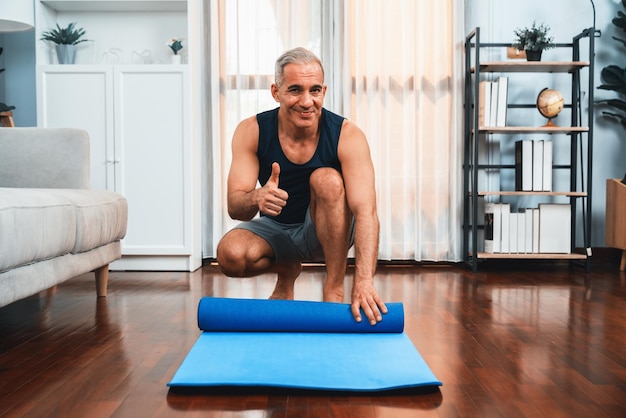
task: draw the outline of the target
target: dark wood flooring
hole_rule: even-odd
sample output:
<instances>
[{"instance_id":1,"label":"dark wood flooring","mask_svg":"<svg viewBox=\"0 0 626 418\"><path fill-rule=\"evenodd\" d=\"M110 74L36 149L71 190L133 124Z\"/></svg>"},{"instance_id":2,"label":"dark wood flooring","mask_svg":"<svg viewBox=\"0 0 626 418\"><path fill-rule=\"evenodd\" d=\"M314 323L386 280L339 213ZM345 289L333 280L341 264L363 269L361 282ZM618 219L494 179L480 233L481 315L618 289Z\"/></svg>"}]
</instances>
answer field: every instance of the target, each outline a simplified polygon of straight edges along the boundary
<instances>
[{"instance_id":1,"label":"dark wood flooring","mask_svg":"<svg viewBox=\"0 0 626 418\"><path fill-rule=\"evenodd\" d=\"M626 417L626 277L615 265L594 267L590 274L564 264L504 264L485 267L476 275L457 265L380 266L375 284L385 300L405 303L405 331L444 386L434 391L409 390L369 394L258 389L170 391L166 385L197 338L196 311L200 296L268 298L273 286L273 278L267 275L252 279L227 279L211 264L193 273L110 272L108 298L96 299L93 274L80 276L41 294L0 309L0 416L13 417L308 417ZM320 300L324 275L321 267L307 267L297 282L296 299Z\"/></svg>"}]
</instances>

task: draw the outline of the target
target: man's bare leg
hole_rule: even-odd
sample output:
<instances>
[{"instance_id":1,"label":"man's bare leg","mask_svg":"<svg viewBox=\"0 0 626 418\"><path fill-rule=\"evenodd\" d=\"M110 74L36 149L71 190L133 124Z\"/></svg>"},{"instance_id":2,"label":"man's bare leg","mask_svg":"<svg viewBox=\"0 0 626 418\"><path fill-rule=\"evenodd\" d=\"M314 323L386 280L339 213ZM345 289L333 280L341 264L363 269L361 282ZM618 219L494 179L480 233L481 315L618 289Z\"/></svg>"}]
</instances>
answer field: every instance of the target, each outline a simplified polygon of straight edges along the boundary
<instances>
[{"instance_id":1,"label":"man's bare leg","mask_svg":"<svg viewBox=\"0 0 626 418\"><path fill-rule=\"evenodd\" d=\"M331 168L323 168L315 171L310 177L311 189L311 214L316 230L317 237L323 249L326 266L327 276L323 292L324 301L331 302L343 302L344 296L344 284L347 266L347 257L349 246L351 223L351 214L347 204L343 179L338 171Z\"/></svg>"},{"instance_id":2,"label":"man's bare leg","mask_svg":"<svg viewBox=\"0 0 626 418\"><path fill-rule=\"evenodd\" d=\"M273 299L294 300L294 284L302 269L302 265L298 262L287 264L275 264L273 269L278 275L277 282L274 290L269 299Z\"/></svg>"},{"instance_id":3,"label":"man's bare leg","mask_svg":"<svg viewBox=\"0 0 626 418\"><path fill-rule=\"evenodd\" d=\"M300 262L286 263L273 263L273 251L270 245L262 238L248 230L240 229L234 229L227 233L218 244L217 253L217 261L223 273L231 277L251 277L267 273L277 273L277 284L269 299L294 299L294 284L301 271L301 266Z\"/></svg>"}]
</instances>

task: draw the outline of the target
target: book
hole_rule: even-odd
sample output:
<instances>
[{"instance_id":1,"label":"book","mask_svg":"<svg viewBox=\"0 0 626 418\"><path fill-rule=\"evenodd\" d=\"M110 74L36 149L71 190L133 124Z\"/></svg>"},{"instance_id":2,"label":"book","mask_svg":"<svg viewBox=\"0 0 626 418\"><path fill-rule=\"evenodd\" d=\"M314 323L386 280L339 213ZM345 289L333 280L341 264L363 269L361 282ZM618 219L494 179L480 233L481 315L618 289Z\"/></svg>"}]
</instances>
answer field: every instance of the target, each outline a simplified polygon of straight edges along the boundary
<instances>
[{"instance_id":1,"label":"book","mask_svg":"<svg viewBox=\"0 0 626 418\"><path fill-rule=\"evenodd\" d=\"M510 219L509 226L509 253L518 253L518 220L519 214L512 211L509 215L509 221Z\"/></svg>"},{"instance_id":2,"label":"book","mask_svg":"<svg viewBox=\"0 0 626 418\"><path fill-rule=\"evenodd\" d=\"M533 168L533 140L519 140L515 142L515 191L533 191L533 177L534 173Z\"/></svg>"},{"instance_id":3,"label":"book","mask_svg":"<svg viewBox=\"0 0 626 418\"><path fill-rule=\"evenodd\" d=\"M526 215L524 209L520 209L520 210L517 214L517 253L526 253L526 246L525 242L526 238Z\"/></svg>"},{"instance_id":4,"label":"book","mask_svg":"<svg viewBox=\"0 0 626 418\"><path fill-rule=\"evenodd\" d=\"M501 204L501 253L510 253L510 204Z\"/></svg>"},{"instance_id":5,"label":"book","mask_svg":"<svg viewBox=\"0 0 626 418\"><path fill-rule=\"evenodd\" d=\"M539 205L539 253L571 253L571 208L570 204L551 204L545 203Z\"/></svg>"},{"instance_id":6,"label":"book","mask_svg":"<svg viewBox=\"0 0 626 418\"><path fill-rule=\"evenodd\" d=\"M478 111L478 123L479 127L491 126L490 116L491 114L491 96L492 82L485 80L479 83Z\"/></svg>"},{"instance_id":7,"label":"book","mask_svg":"<svg viewBox=\"0 0 626 418\"><path fill-rule=\"evenodd\" d=\"M542 181L542 191L552 191L552 168L553 146L553 142L550 140L543 140L543 158Z\"/></svg>"},{"instance_id":8,"label":"book","mask_svg":"<svg viewBox=\"0 0 626 418\"><path fill-rule=\"evenodd\" d=\"M501 253L501 246L502 212L502 204L498 203L494 204L493 223L493 253Z\"/></svg>"},{"instance_id":9,"label":"book","mask_svg":"<svg viewBox=\"0 0 626 418\"><path fill-rule=\"evenodd\" d=\"M533 234L534 222L533 213L534 213L533 209L528 208L524 210L525 216L525 236L524 240L525 244L524 251L522 252L530 254L533 253Z\"/></svg>"},{"instance_id":10,"label":"book","mask_svg":"<svg viewBox=\"0 0 626 418\"><path fill-rule=\"evenodd\" d=\"M532 211L532 249L531 253L539 253L539 227L540 223L539 214L539 208L533 208Z\"/></svg>"},{"instance_id":11,"label":"book","mask_svg":"<svg viewBox=\"0 0 626 418\"><path fill-rule=\"evenodd\" d=\"M506 119L508 103L508 77L504 76L499 76L497 82L497 98L497 105L495 126L500 127L506 126Z\"/></svg>"},{"instance_id":12,"label":"book","mask_svg":"<svg viewBox=\"0 0 626 418\"><path fill-rule=\"evenodd\" d=\"M494 253L494 235L493 231L494 217L494 209L495 203L486 202L484 212L484 251L487 253Z\"/></svg>"},{"instance_id":13,"label":"book","mask_svg":"<svg viewBox=\"0 0 626 418\"><path fill-rule=\"evenodd\" d=\"M489 126L495 126L497 119L498 96L498 92L499 86L497 79L496 81L492 81L491 92L490 115L489 119L490 123Z\"/></svg>"},{"instance_id":14,"label":"book","mask_svg":"<svg viewBox=\"0 0 626 418\"><path fill-rule=\"evenodd\" d=\"M533 141L532 162L532 191L543 191L543 154L544 144L542 140Z\"/></svg>"}]
</instances>

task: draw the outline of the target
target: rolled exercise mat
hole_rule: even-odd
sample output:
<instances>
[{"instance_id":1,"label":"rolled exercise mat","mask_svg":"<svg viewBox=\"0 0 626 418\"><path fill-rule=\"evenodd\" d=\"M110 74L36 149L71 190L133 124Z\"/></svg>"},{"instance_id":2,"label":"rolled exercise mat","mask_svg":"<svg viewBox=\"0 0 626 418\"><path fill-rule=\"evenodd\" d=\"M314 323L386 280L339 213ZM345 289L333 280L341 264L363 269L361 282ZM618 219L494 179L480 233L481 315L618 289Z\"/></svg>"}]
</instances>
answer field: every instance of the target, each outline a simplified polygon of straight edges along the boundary
<instances>
[{"instance_id":1,"label":"rolled exercise mat","mask_svg":"<svg viewBox=\"0 0 626 418\"><path fill-rule=\"evenodd\" d=\"M205 297L200 300L198 308L198 326L202 331L246 332L299 332L332 333L402 333L404 328L404 312L402 303L387 303L388 313L384 315L383 321L375 326L370 325L366 318L361 322L356 322L352 315L350 305L346 304L304 301L218 298Z\"/></svg>"},{"instance_id":2,"label":"rolled exercise mat","mask_svg":"<svg viewBox=\"0 0 626 418\"><path fill-rule=\"evenodd\" d=\"M441 385L403 330L404 324L403 304L399 303L386 304L389 311L377 325L372 326L365 320L358 324L354 319L349 304L302 301L215 298L203 297L198 305L198 325L203 331L168 385L172 387L255 386L324 390L359 391L375 391Z\"/></svg>"}]
</instances>

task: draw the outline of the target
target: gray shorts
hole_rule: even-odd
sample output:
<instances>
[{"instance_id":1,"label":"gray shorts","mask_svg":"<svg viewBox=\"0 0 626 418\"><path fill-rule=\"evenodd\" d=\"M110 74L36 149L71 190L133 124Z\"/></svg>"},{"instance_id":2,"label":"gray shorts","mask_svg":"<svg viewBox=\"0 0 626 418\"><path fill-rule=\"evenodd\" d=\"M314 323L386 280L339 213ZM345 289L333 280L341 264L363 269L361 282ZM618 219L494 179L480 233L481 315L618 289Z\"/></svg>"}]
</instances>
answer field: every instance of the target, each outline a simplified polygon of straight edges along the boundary
<instances>
[{"instance_id":1,"label":"gray shorts","mask_svg":"<svg viewBox=\"0 0 626 418\"><path fill-rule=\"evenodd\" d=\"M298 261L319 262L324 261L323 251L320 243L317 237L314 224L310 215L310 211L308 209L303 223L293 224L285 224L277 222L267 217L258 217L250 221L240 223L233 229L244 229L250 231L264 239L273 249L275 261ZM354 220L352 226L350 242L350 247L353 243L354 235Z\"/></svg>"}]
</instances>

